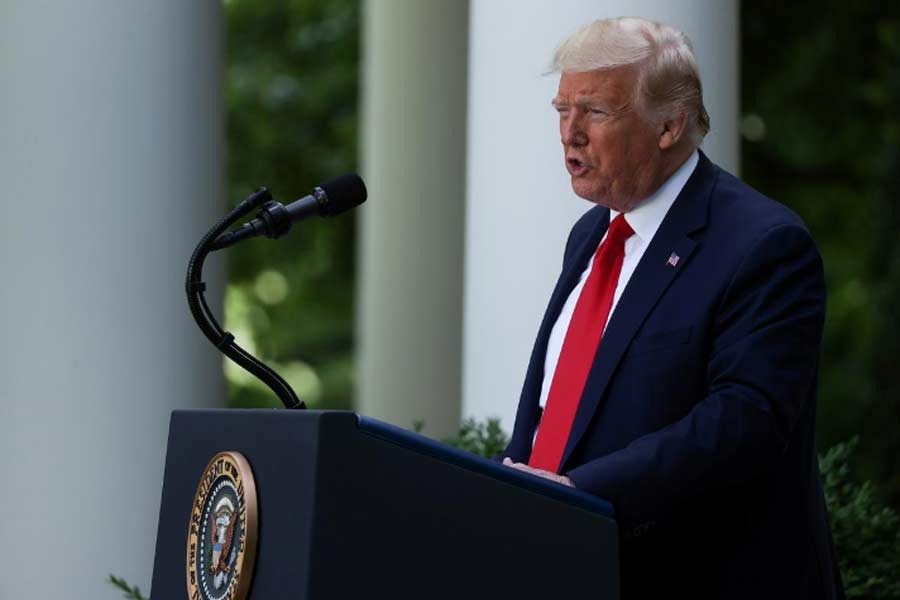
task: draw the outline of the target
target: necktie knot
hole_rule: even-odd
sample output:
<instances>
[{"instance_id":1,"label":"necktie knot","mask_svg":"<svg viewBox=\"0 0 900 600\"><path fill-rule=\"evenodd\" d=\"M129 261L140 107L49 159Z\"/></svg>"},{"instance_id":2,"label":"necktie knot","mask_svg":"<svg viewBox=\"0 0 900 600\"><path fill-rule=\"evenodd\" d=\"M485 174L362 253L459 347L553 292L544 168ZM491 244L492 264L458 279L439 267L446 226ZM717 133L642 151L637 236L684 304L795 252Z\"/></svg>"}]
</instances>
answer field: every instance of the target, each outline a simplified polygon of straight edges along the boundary
<instances>
[{"instance_id":1,"label":"necktie knot","mask_svg":"<svg viewBox=\"0 0 900 600\"><path fill-rule=\"evenodd\" d=\"M634 231L625 219L623 214L619 214L614 218L609 227L608 238L610 242L619 245L629 238L634 234Z\"/></svg>"}]
</instances>

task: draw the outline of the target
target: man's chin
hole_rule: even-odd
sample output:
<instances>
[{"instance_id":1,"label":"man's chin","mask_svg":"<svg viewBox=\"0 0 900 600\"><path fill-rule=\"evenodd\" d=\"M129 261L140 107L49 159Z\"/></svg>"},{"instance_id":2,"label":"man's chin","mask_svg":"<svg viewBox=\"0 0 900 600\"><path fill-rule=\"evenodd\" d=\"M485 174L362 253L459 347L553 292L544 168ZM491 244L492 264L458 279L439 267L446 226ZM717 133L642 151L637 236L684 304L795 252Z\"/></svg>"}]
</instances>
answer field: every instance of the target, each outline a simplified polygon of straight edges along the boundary
<instances>
[{"instance_id":1,"label":"man's chin","mask_svg":"<svg viewBox=\"0 0 900 600\"><path fill-rule=\"evenodd\" d=\"M579 197L585 200L608 208L610 207L606 202L606 197L591 186L586 185L585 181L576 177L572 177L572 188L574 193Z\"/></svg>"}]
</instances>

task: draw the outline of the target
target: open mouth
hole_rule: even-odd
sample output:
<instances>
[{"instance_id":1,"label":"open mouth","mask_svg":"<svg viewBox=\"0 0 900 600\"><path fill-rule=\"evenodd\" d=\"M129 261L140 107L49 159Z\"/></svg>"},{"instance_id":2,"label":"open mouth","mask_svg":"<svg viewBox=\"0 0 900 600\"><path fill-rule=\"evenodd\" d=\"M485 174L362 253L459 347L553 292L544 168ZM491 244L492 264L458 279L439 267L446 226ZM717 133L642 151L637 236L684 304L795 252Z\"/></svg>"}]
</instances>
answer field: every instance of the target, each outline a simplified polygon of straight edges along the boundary
<instances>
[{"instance_id":1,"label":"open mouth","mask_svg":"<svg viewBox=\"0 0 900 600\"><path fill-rule=\"evenodd\" d=\"M588 168L588 164L582 160L578 158L574 157L568 157L566 160L566 164L569 171L572 175L576 175L584 172Z\"/></svg>"}]
</instances>

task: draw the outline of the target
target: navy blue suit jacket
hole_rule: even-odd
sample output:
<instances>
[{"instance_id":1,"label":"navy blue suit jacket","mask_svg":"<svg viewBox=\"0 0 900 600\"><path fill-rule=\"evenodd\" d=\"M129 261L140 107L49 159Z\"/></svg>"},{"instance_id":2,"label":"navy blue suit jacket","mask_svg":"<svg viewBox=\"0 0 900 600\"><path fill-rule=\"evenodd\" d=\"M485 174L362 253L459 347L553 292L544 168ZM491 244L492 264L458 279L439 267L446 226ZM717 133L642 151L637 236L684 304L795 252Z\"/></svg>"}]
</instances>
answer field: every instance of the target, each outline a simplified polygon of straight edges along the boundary
<instances>
[{"instance_id":1,"label":"navy blue suit jacket","mask_svg":"<svg viewBox=\"0 0 900 600\"><path fill-rule=\"evenodd\" d=\"M700 162L656 233L624 291L611 318L586 383L560 469L581 489L613 501L620 525L622 598L659 597L785 599L842 597L816 457L814 431L817 373L825 309L825 293L822 262L808 231L798 216L714 165L701 153ZM513 435L506 454L516 461L527 462L540 413L539 400L548 337L562 307L609 225L609 210L598 206L587 212L573 227L566 247L563 268L536 339L519 404ZM673 253L679 257L675 266L666 263Z\"/></svg>"}]
</instances>

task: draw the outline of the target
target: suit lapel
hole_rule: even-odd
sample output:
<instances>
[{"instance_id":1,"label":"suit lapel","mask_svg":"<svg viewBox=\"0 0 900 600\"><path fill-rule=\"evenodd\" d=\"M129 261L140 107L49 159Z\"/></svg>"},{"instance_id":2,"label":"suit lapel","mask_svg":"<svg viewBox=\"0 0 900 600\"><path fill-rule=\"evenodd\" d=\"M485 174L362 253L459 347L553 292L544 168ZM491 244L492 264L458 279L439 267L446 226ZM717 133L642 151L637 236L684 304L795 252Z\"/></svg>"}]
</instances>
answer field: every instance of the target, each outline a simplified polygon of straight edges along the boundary
<instances>
[{"instance_id":1,"label":"suit lapel","mask_svg":"<svg viewBox=\"0 0 900 600\"><path fill-rule=\"evenodd\" d=\"M565 465L597 411L610 381L625 351L636 333L665 291L687 264L698 243L688 236L705 225L708 211L709 196L716 179L716 169L701 152L698 165L661 224L624 290L611 317L596 355L583 392L561 464ZM675 267L667 263L673 253L678 256Z\"/></svg>"},{"instance_id":2,"label":"suit lapel","mask_svg":"<svg viewBox=\"0 0 900 600\"><path fill-rule=\"evenodd\" d=\"M538 419L539 398L543 381L546 351L551 331L565 303L578 281L609 225L609 211L605 210L589 233L572 252L571 256L566 262L552 294L538 333L527 371L518 413L514 429L514 436L510 448L513 458L523 461L527 460L532 448L531 432Z\"/></svg>"},{"instance_id":3,"label":"suit lapel","mask_svg":"<svg viewBox=\"0 0 900 600\"><path fill-rule=\"evenodd\" d=\"M541 328L539 332L539 338L543 345L542 356L544 355L551 331L567 299L578 282L588 263L598 246L609 225L609 211L605 210L603 215L578 247L574 249L573 259L568 261L553 293Z\"/></svg>"}]
</instances>

